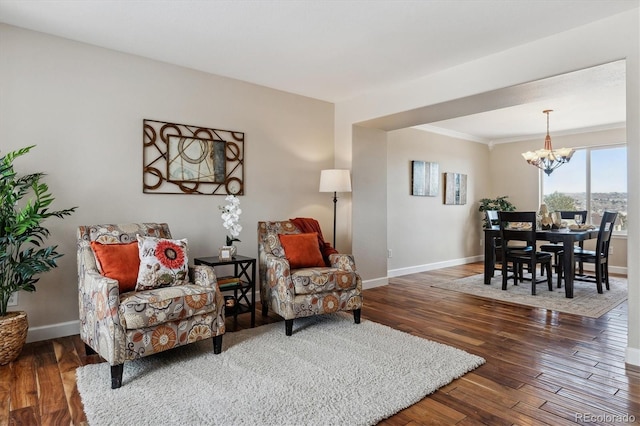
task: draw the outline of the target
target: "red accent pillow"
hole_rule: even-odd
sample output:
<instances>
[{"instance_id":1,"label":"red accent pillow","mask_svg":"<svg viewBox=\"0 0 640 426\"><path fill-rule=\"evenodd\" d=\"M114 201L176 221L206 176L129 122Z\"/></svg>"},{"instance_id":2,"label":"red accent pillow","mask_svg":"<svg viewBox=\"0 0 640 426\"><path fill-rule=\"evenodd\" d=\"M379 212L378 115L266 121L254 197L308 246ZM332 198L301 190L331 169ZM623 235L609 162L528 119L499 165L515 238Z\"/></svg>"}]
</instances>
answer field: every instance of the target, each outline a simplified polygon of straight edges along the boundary
<instances>
[{"instance_id":1,"label":"red accent pillow","mask_svg":"<svg viewBox=\"0 0 640 426\"><path fill-rule=\"evenodd\" d=\"M92 240L91 245L98 262L101 274L109 278L118 280L120 292L122 293L134 290L136 285L140 262L138 246L137 242L122 244L103 244Z\"/></svg>"},{"instance_id":2,"label":"red accent pillow","mask_svg":"<svg viewBox=\"0 0 640 426\"><path fill-rule=\"evenodd\" d=\"M326 266L319 248L318 237L318 233L287 234L279 234L278 236L285 253L285 256L289 262L292 269L311 267L322 267Z\"/></svg>"}]
</instances>

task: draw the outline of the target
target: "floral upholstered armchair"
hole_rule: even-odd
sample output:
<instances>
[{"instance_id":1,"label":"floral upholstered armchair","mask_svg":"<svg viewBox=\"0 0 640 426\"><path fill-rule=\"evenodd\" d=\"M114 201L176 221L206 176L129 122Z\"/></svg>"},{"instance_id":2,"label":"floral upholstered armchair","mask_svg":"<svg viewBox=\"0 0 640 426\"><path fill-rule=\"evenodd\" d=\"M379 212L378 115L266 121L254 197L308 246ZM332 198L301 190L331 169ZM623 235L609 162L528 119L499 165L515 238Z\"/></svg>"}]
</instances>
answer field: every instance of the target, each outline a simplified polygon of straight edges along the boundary
<instances>
[{"instance_id":1,"label":"floral upholstered armchair","mask_svg":"<svg viewBox=\"0 0 640 426\"><path fill-rule=\"evenodd\" d=\"M186 240L172 240L168 225L164 223L135 223L117 225L107 224L78 227L77 251L79 297L80 337L91 352L96 352L111 365L111 388L118 388L122 385L123 367L125 362L212 337L214 353L221 353L222 337L225 331L224 303L213 268L206 266L188 267Z\"/></svg>"},{"instance_id":2,"label":"floral upholstered armchair","mask_svg":"<svg viewBox=\"0 0 640 426\"><path fill-rule=\"evenodd\" d=\"M353 311L355 323L360 323L360 318L362 303L362 280L357 272L353 256L335 252L323 255L323 241L319 226L314 219L303 219L312 223L317 232L303 232L297 218L289 221L264 221L258 223L258 240L260 285L263 316L267 315L269 307L285 319L285 330L287 337L292 335L293 319L340 311Z\"/></svg>"}]
</instances>

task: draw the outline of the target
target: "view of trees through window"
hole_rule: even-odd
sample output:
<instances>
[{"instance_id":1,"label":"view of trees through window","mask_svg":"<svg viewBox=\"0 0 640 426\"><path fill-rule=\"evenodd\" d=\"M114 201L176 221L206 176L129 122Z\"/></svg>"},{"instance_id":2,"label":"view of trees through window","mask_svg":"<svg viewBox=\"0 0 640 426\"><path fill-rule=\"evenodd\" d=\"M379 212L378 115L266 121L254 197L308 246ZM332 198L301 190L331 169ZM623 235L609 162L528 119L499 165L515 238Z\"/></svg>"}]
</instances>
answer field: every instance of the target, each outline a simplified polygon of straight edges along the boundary
<instances>
[{"instance_id":1,"label":"view of trees through window","mask_svg":"<svg viewBox=\"0 0 640 426\"><path fill-rule=\"evenodd\" d=\"M627 227L627 151L626 146L617 145L612 147L595 147L576 150L570 162L557 169L549 176L543 173L543 201L550 211L573 210L587 210L589 213L588 222L596 225L600 224L604 210L617 211L618 215L614 231L626 233Z\"/></svg>"}]
</instances>

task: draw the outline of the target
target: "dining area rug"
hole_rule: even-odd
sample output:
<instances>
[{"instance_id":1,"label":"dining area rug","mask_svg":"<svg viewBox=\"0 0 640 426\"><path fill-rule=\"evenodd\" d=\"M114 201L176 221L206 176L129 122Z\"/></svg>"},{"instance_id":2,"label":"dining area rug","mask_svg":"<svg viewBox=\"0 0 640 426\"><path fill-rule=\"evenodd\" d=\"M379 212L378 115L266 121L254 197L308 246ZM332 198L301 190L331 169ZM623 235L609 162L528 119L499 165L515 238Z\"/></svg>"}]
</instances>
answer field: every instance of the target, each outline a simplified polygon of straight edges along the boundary
<instances>
[{"instance_id":1,"label":"dining area rug","mask_svg":"<svg viewBox=\"0 0 640 426\"><path fill-rule=\"evenodd\" d=\"M513 279L509 280L507 290L502 290L502 278L498 270L490 285L484 285L484 274L479 274L456 280L429 282L430 286L506 302L579 315L594 318L598 318L611 310L627 299L627 279L620 277L610 277L610 290L606 290L603 284L603 294L597 294L596 283L574 280L574 297L569 299L565 297L565 287L557 288L555 278L553 282L553 291L549 291L546 281L536 285L536 295L531 295L531 282L526 281L513 286Z\"/></svg>"},{"instance_id":2,"label":"dining area rug","mask_svg":"<svg viewBox=\"0 0 640 426\"><path fill-rule=\"evenodd\" d=\"M417 402L457 378L485 363L483 358L453 347L421 338L366 320L354 325L353 316L340 313L298 319L294 321L293 336L286 336L283 321L223 335L223 353L214 355L210 339L125 363L122 388L110 389L110 368L108 363L91 364L76 369L77 385L89 424L93 426L130 424L145 425L361 425L374 424Z\"/></svg>"}]
</instances>

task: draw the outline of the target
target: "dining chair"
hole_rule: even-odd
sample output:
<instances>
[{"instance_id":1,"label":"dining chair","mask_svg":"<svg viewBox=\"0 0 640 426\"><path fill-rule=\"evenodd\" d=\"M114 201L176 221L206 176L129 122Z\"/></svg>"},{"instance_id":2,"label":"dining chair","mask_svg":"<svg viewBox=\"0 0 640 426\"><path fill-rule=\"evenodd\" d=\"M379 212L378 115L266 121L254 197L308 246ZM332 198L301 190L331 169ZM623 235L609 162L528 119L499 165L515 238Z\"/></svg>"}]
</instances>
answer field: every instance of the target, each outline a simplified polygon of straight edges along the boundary
<instances>
[{"instance_id":1,"label":"dining chair","mask_svg":"<svg viewBox=\"0 0 640 426\"><path fill-rule=\"evenodd\" d=\"M512 262L514 285L518 285L518 280L523 281L523 265L527 265L531 275L531 294L536 295L536 265L540 264L545 266L547 274L547 282L549 290L553 290L551 271L551 264L552 254L545 252L539 252L535 250L536 244L536 212L499 212L499 222L503 253L502 266L502 290L507 290L508 278L508 263ZM516 242L520 245L515 245L511 242Z\"/></svg>"},{"instance_id":2,"label":"dining chair","mask_svg":"<svg viewBox=\"0 0 640 426\"><path fill-rule=\"evenodd\" d=\"M502 265L502 241L500 237L496 237L494 241L494 254L495 262L497 266L499 266L494 269L501 269ZM491 225L491 227L499 227L499 210L486 210L486 222ZM521 244L513 245L512 246L520 249L530 251L533 247Z\"/></svg>"},{"instance_id":3,"label":"dining chair","mask_svg":"<svg viewBox=\"0 0 640 426\"><path fill-rule=\"evenodd\" d=\"M558 271L559 254L563 251L563 244L561 243L555 242L553 243L544 244L540 246L540 250L544 252L549 252L554 254L554 261L553 266L557 273ZM582 210L580 211L559 211L561 219L568 220L574 220L577 214L581 216L581 223L585 224L587 220L587 210ZM584 242L580 241L575 249L583 249ZM583 271L581 263L580 265L580 274ZM558 279L559 287L561 281ZM543 272L541 269L541 275Z\"/></svg>"},{"instance_id":4,"label":"dining chair","mask_svg":"<svg viewBox=\"0 0 640 426\"><path fill-rule=\"evenodd\" d=\"M592 263L595 267L595 275L586 275L583 273L576 274L574 280L587 281L596 283L598 293L602 295L603 291L602 285L604 281L607 290L610 290L608 265L609 267L608 257L611 237L613 233L614 226L618 212L605 211L600 224L595 250L587 250L576 247L574 253L576 263ZM562 279L563 274L562 267L562 258L565 253L559 252L559 263L558 282Z\"/></svg>"},{"instance_id":5,"label":"dining chair","mask_svg":"<svg viewBox=\"0 0 640 426\"><path fill-rule=\"evenodd\" d=\"M485 211L486 219L486 223L491 227L500 225L499 224L499 219L498 210L487 210Z\"/></svg>"},{"instance_id":6,"label":"dining chair","mask_svg":"<svg viewBox=\"0 0 640 426\"><path fill-rule=\"evenodd\" d=\"M489 225L487 229L499 226L499 219L498 210L485 210L485 226ZM500 267L494 268L499 270L502 264L502 242L500 237L495 237L493 243L495 264L496 266L500 265Z\"/></svg>"}]
</instances>

